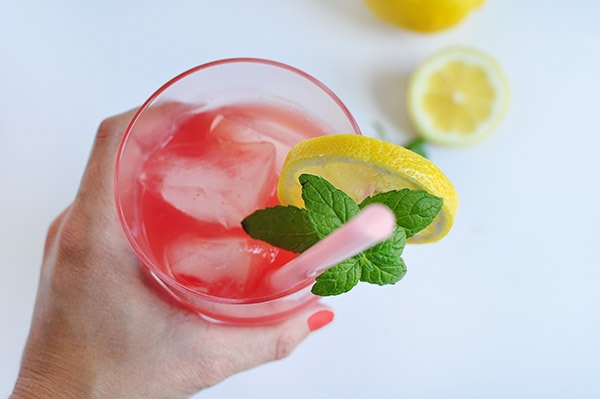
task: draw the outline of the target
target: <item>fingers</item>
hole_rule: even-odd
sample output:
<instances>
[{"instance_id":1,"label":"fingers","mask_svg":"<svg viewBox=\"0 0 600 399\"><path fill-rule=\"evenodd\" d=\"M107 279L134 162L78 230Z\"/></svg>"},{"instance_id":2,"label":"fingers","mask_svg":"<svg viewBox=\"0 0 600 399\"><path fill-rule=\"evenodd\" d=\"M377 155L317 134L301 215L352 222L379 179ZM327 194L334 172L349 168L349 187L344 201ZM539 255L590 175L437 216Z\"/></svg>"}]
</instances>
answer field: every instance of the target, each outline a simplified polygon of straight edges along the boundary
<instances>
[{"instance_id":1,"label":"fingers","mask_svg":"<svg viewBox=\"0 0 600 399\"><path fill-rule=\"evenodd\" d=\"M83 177L80 188L77 196L84 201L90 198L94 200L102 199L112 202L114 168L119 145L127 126L135 114L136 109L109 118L105 120L100 124L90 156Z\"/></svg>"},{"instance_id":2,"label":"fingers","mask_svg":"<svg viewBox=\"0 0 600 399\"><path fill-rule=\"evenodd\" d=\"M69 211L71 206L68 206L57 216L51 224L48 230L44 247L43 263L44 265L51 254L51 252L55 249L55 245L66 216Z\"/></svg>"},{"instance_id":3,"label":"fingers","mask_svg":"<svg viewBox=\"0 0 600 399\"><path fill-rule=\"evenodd\" d=\"M310 332L315 331L323 327L333 321L334 314L331 310L327 309L323 309L317 311L310 316L307 321L307 324Z\"/></svg>"},{"instance_id":4,"label":"fingers","mask_svg":"<svg viewBox=\"0 0 600 399\"><path fill-rule=\"evenodd\" d=\"M238 372L272 361L282 359L290 355L311 332L323 327L333 321L334 313L330 308L320 303L316 303L300 314L279 324L260 327L232 327L218 326L211 328L210 333L215 340L216 350L220 353L215 356L219 360L212 363L214 371L223 375L216 375L212 382L216 382Z\"/></svg>"},{"instance_id":5,"label":"fingers","mask_svg":"<svg viewBox=\"0 0 600 399\"><path fill-rule=\"evenodd\" d=\"M305 312L299 316L288 321L281 326L274 328L271 336L267 335L265 345L265 362L282 359L290 355L295 349L309 334L323 327L333 321L334 315L333 311L329 308L323 305L319 305Z\"/></svg>"}]
</instances>

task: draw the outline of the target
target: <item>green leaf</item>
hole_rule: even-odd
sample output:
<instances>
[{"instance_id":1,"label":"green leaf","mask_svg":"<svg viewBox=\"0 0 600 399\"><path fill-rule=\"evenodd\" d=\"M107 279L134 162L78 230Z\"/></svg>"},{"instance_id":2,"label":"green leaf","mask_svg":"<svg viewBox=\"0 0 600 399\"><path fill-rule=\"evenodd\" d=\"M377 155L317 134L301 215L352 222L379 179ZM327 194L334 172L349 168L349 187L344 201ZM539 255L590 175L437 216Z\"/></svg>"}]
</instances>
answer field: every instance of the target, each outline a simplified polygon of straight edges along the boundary
<instances>
[{"instance_id":1,"label":"green leaf","mask_svg":"<svg viewBox=\"0 0 600 399\"><path fill-rule=\"evenodd\" d=\"M313 294L321 296L329 296L338 295L347 292L357 285L360 279L361 272L361 268L359 263L357 257L352 257L327 270L316 278L316 281L311 290Z\"/></svg>"},{"instance_id":2,"label":"green leaf","mask_svg":"<svg viewBox=\"0 0 600 399\"><path fill-rule=\"evenodd\" d=\"M406 267L401 255L405 245L406 239L404 228L398 227L391 238L327 270L318 277L312 291L315 295L326 296L338 295L347 292L361 281L379 285L394 284L400 280L406 273Z\"/></svg>"},{"instance_id":3,"label":"green leaf","mask_svg":"<svg viewBox=\"0 0 600 399\"><path fill-rule=\"evenodd\" d=\"M386 205L395 213L397 224L405 229L407 237L411 237L429 225L435 218L441 209L443 204L443 199L432 195L423 190L415 190L403 189L398 191L396 190L378 194L367 198L360 204L360 208L364 208L367 204L378 203Z\"/></svg>"},{"instance_id":4,"label":"green leaf","mask_svg":"<svg viewBox=\"0 0 600 399\"><path fill-rule=\"evenodd\" d=\"M405 147L406 148L420 155L425 158L427 158L428 157L424 147L425 141L424 139L420 138L415 138L406 144Z\"/></svg>"},{"instance_id":5,"label":"green leaf","mask_svg":"<svg viewBox=\"0 0 600 399\"><path fill-rule=\"evenodd\" d=\"M373 247L358 255L360 259L361 269L361 273L360 280L366 282L379 285L394 284L400 280L406 273L406 266L401 256L405 246L406 240L406 235L403 228L397 227L392 236L387 240Z\"/></svg>"},{"instance_id":6,"label":"green leaf","mask_svg":"<svg viewBox=\"0 0 600 399\"><path fill-rule=\"evenodd\" d=\"M356 203L346 194L342 191L336 188L326 180L320 177L308 174L304 174L299 177L300 184L302 185L302 195L310 221L320 239L324 238L347 221L358 213L360 209Z\"/></svg>"},{"instance_id":7,"label":"green leaf","mask_svg":"<svg viewBox=\"0 0 600 399\"><path fill-rule=\"evenodd\" d=\"M256 211L242 221L242 226L247 233L252 237L269 243L280 248L299 253L304 251L319 241L319 237L309 219L306 210L291 206L277 206Z\"/></svg>"}]
</instances>

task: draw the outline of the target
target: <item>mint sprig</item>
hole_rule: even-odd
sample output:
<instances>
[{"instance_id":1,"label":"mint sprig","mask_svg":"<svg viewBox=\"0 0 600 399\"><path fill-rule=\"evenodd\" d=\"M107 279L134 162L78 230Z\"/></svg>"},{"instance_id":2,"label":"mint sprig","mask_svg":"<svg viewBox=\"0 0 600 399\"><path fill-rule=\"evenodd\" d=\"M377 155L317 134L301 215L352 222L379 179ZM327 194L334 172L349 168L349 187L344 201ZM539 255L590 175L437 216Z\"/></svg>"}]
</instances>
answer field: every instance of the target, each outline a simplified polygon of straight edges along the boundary
<instances>
[{"instance_id":1,"label":"mint sprig","mask_svg":"<svg viewBox=\"0 0 600 399\"><path fill-rule=\"evenodd\" d=\"M275 246L298 253L301 253L354 217L366 205L377 202L388 206L395 214L397 221L397 227L389 239L327 270L317 277L312 289L313 294L324 296L336 295L349 291L361 281L378 285L395 284L406 274L406 266L401 256L407 239L423 229L431 223L441 208L443 200L422 190L396 190L378 194L367 198L359 204L342 191L336 188L324 178L304 173L298 178L302 188L302 195L306 208L300 208L292 206L277 206L256 211L242 222L242 227L251 237L265 241Z\"/></svg>"}]
</instances>

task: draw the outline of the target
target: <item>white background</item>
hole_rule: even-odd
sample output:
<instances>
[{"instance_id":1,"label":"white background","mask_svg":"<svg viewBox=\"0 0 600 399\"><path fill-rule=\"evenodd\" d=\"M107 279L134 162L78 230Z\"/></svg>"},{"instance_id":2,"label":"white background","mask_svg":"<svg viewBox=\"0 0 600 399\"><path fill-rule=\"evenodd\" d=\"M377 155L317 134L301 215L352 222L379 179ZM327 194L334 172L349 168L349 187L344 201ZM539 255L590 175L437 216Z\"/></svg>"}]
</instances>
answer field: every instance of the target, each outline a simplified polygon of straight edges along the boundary
<instances>
[{"instance_id":1,"label":"white background","mask_svg":"<svg viewBox=\"0 0 600 399\"><path fill-rule=\"evenodd\" d=\"M255 397L260 398L595 398L600 397L600 265L597 255L600 196L598 150L600 130L600 3L594 0L550 1L490 0L456 29L433 35L419 35L388 26L371 15L360 0L77 1L11 0L1 2L0 28L0 396L6 397L12 389L29 326L46 228L54 217L73 199L97 126L103 118L137 106L169 78L195 65L225 57L248 56L269 58L288 63L315 76L335 91L348 106L366 135L375 135L374 123L382 123L392 140L402 144L414 134L406 118L404 95L408 76L423 59L437 50L456 44L475 46L489 53L503 66L511 85L512 99L508 115L491 140L465 149L429 147L430 156L454 182L462 198L456 226L447 238L433 245L407 247L405 255L409 270L406 278L393 288L365 287L329 301L336 311L335 322L314 334L287 359L239 374L197 396L207 398Z\"/></svg>"}]
</instances>

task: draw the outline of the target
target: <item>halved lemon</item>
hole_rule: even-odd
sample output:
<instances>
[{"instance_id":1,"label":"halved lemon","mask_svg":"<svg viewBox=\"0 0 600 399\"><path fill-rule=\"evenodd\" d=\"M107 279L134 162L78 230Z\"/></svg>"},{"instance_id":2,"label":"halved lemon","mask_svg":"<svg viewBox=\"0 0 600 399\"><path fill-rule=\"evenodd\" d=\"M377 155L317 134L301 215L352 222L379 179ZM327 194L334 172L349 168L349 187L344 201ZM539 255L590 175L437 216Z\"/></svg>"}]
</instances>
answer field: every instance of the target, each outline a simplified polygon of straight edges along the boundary
<instances>
[{"instance_id":1,"label":"halved lemon","mask_svg":"<svg viewBox=\"0 0 600 399\"><path fill-rule=\"evenodd\" d=\"M368 7L381 19L393 24L399 26L419 32L434 32L449 28L458 24L473 10L480 6L484 0L364 0Z\"/></svg>"},{"instance_id":2,"label":"halved lemon","mask_svg":"<svg viewBox=\"0 0 600 399\"><path fill-rule=\"evenodd\" d=\"M488 137L494 130L505 115L509 100L509 89L506 77L497 62L488 55L478 50L465 47L454 47L435 54L417 68L410 79L407 97L408 114L418 133L432 143L451 146L462 146L476 143Z\"/></svg>"},{"instance_id":3,"label":"halved lemon","mask_svg":"<svg viewBox=\"0 0 600 399\"><path fill-rule=\"evenodd\" d=\"M301 194L301 186L298 180L300 175L306 173L321 176L358 202L373 194L406 188L424 190L444 200L442 209L432 224L409 239L413 243L424 243L437 241L446 235L453 225L459 201L457 193L453 185L443 172L429 160L401 146L374 138L351 134L339 134L313 138L300 142L289 151L279 179L277 191L280 202L284 205L305 206Z\"/></svg>"}]
</instances>

